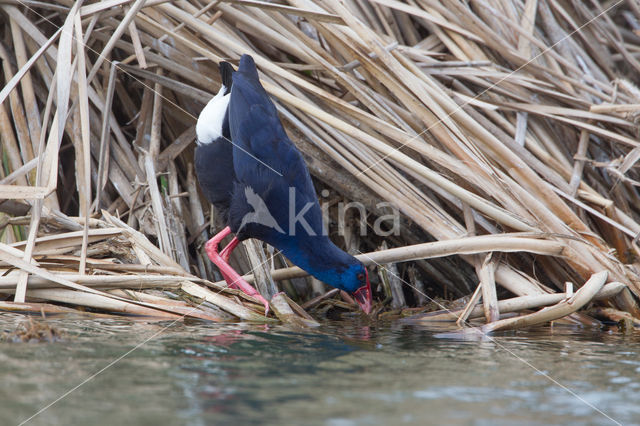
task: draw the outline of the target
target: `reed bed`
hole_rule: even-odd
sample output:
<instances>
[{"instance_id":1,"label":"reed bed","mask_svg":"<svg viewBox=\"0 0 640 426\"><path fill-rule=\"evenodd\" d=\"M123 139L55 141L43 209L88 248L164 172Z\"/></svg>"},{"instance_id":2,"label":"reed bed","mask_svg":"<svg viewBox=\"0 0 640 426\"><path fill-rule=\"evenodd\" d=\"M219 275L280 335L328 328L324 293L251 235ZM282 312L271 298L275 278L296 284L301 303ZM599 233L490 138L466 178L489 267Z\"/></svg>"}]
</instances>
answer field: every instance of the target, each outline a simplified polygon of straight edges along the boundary
<instances>
[{"instance_id":1,"label":"reed bed","mask_svg":"<svg viewBox=\"0 0 640 426\"><path fill-rule=\"evenodd\" d=\"M216 64L251 54L292 138L306 159L329 217L328 228L334 240L372 267L378 313L411 315L410 321L474 321L488 331L521 327L562 318L590 325L597 318L640 317L639 247L640 223L638 118L640 109L640 9L635 1L498 0L370 0L290 0L284 3L249 0L146 1L142 0L59 1L0 0L2 79L0 98L1 173L0 178L0 292L7 295L0 308L8 310L116 312L179 319L186 316L215 321L242 320L272 322L252 299L226 287L204 253L204 241L222 225L198 189L193 169L194 125L200 110L221 85ZM279 320L301 326L316 324L306 310L321 316L334 309L355 309L349 296L328 290L261 244L249 241L231 259L267 297L286 289L271 304ZM340 208L352 201L367 208L364 215ZM399 231L392 235L373 230L387 230L396 211Z\"/></svg>"}]
</instances>

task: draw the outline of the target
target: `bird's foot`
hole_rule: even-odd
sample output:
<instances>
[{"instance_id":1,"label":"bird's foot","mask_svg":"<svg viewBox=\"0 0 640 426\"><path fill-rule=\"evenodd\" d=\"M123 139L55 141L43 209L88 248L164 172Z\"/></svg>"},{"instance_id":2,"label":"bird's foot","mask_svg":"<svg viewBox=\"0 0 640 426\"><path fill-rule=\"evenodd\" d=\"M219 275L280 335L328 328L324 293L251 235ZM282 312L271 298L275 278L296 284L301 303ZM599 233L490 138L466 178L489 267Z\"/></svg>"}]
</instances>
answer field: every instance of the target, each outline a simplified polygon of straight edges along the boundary
<instances>
[{"instance_id":1,"label":"bird's foot","mask_svg":"<svg viewBox=\"0 0 640 426\"><path fill-rule=\"evenodd\" d=\"M254 298L264 305L265 309L264 315L267 316L270 308L269 302L251 285L238 275L236 279L235 278L231 284L228 280L229 285L239 289L248 295Z\"/></svg>"}]
</instances>

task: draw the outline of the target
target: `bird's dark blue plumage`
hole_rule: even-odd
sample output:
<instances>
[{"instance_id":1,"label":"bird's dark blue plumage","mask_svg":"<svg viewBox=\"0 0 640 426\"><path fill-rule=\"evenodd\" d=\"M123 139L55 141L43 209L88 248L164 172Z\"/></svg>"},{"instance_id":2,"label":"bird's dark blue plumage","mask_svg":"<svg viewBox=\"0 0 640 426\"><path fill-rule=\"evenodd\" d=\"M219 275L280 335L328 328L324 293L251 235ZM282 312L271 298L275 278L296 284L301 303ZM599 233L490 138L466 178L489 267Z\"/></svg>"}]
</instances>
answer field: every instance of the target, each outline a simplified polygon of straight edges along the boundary
<instances>
[{"instance_id":1,"label":"bird's dark blue plumage","mask_svg":"<svg viewBox=\"0 0 640 426\"><path fill-rule=\"evenodd\" d=\"M370 310L370 288L366 270L362 263L333 244L323 230L322 212L308 170L300 153L286 134L273 103L260 83L255 63L249 55L243 55L237 71L233 73L230 93L225 118L228 122L230 139L233 143L230 162L227 148L216 148L216 152L200 150L197 154L207 155L207 159L196 159L202 163L226 163L233 171L226 174L216 173L215 181L203 183L203 179L210 179L214 172L206 171L198 174L203 189L214 204L228 207L228 225L238 239L256 238L266 242L284 253L291 261L317 278L337 288L353 293L365 311ZM226 189L206 190L209 184L220 185ZM226 200L223 194L230 194Z\"/></svg>"}]
</instances>

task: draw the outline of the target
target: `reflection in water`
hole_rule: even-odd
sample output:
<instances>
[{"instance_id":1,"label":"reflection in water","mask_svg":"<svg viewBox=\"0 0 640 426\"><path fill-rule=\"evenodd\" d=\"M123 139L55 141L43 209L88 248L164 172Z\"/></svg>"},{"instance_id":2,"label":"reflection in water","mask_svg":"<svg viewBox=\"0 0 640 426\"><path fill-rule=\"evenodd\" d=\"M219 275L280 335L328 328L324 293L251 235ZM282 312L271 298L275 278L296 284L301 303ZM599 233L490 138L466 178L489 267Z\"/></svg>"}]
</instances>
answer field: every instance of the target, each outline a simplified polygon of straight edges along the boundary
<instances>
[{"instance_id":1,"label":"reflection in water","mask_svg":"<svg viewBox=\"0 0 640 426\"><path fill-rule=\"evenodd\" d=\"M357 317L304 332L278 327L241 324L175 324L140 320L63 318L49 320L67 334L67 341L53 344L1 344L2 386L0 393L0 424L17 424L144 340L162 330L160 334L27 424L160 424L164 425L255 424L293 424L346 425L392 424L446 424L503 425L524 424L616 424L605 416L624 424L640 424L640 407L635 396L639 389L640 360L637 334L622 335L612 331L557 328L504 334L480 340L441 337L444 331L392 323L361 323ZM8 314L0 316L0 327L11 331L22 317ZM585 403L553 383L542 372L563 384L589 403ZM590 403L602 411L604 415L590 407Z\"/></svg>"}]
</instances>

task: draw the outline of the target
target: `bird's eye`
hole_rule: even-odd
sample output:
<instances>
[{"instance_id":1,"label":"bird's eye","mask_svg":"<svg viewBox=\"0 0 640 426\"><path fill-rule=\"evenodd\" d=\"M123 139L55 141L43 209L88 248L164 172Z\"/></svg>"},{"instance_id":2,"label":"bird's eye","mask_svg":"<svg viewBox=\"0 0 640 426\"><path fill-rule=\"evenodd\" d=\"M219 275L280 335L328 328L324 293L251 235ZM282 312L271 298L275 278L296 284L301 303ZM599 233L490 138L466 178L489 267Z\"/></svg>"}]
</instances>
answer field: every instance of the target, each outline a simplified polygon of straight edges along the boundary
<instances>
[{"instance_id":1,"label":"bird's eye","mask_svg":"<svg viewBox=\"0 0 640 426\"><path fill-rule=\"evenodd\" d=\"M363 281L365 277L363 273L359 273L358 275L357 273L357 278L359 281Z\"/></svg>"}]
</instances>

